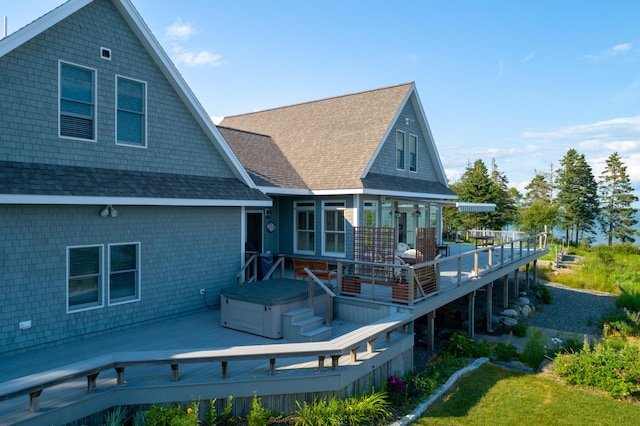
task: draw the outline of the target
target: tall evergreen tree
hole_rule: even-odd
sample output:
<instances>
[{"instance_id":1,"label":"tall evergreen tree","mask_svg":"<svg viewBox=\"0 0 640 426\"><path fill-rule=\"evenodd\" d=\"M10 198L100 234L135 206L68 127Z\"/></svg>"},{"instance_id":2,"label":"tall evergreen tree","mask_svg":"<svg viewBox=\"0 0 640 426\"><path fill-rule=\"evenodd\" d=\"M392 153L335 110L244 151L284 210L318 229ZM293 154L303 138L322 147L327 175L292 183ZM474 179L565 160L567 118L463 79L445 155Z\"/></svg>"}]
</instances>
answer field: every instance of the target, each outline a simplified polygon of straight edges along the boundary
<instances>
[{"instance_id":1,"label":"tall evergreen tree","mask_svg":"<svg viewBox=\"0 0 640 426\"><path fill-rule=\"evenodd\" d=\"M496 161L492 158L492 168L490 178L492 185L492 203L496 204L495 212L487 213L489 219L488 228L499 230L505 226L516 222L517 216L517 199L519 195L516 189L516 194L509 194L508 179L504 173L499 171Z\"/></svg>"},{"instance_id":2,"label":"tall evergreen tree","mask_svg":"<svg viewBox=\"0 0 640 426\"><path fill-rule=\"evenodd\" d=\"M575 245L579 244L581 234L592 232L599 211L598 196L598 188L590 166L586 161L584 155L579 153L574 149L570 149L561 161L561 167L557 175L557 201L560 207L560 212L562 219L562 224L567 233L567 242L572 241L575 230Z\"/></svg>"},{"instance_id":3,"label":"tall evergreen tree","mask_svg":"<svg viewBox=\"0 0 640 426\"><path fill-rule=\"evenodd\" d=\"M530 183L525 188L527 191L524 197L523 203L520 215L520 222L524 230L528 232L535 233L542 232L546 229L552 228L558 223L558 206L553 200L553 184L545 174L537 173Z\"/></svg>"},{"instance_id":4,"label":"tall evergreen tree","mask_svg":"<svg viewBox=\"0 0 640 426\"><path fill-rule=\"evenodd\" d=\"M637 210L630 205L638 201L638 197L633 194L634 189L626 172L626 168L617 152L608 157L605 168L600 176L599 185L599 191L601 207L599 221L603 231L607 237L608 245L612 245L614 239L624 242L629 242L633 243L638 232L632 227L638 223L635 217Z\"/></svg>"},{"instance_id":5,"label":"tall evergreen tree","mask_svg":"<svg viewBox=\"0 0 640 426\"><path fill-rule=\"evenodd\" d=\"M493 203L493 184L489 176L488 170L482 160L477 159L473 164L468 163L464 173L458 182L451 186L453 191L458 195L460 201L466 202L489 203ZM489 228L490 220L486 213L464 212L451 212L451 220L459 228L469 229L476 228Z\"/></svg>"}]
</instances>

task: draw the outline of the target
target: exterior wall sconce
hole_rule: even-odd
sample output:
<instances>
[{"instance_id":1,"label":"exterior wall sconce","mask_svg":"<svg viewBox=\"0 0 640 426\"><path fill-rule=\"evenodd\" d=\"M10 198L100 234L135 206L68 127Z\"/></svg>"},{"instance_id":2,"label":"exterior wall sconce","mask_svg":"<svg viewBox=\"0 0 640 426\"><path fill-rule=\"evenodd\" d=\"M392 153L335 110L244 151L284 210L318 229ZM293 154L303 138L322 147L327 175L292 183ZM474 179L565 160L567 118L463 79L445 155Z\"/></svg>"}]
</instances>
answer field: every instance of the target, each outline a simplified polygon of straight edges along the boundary
<instances>
[{"instance_id":1,"label":"exterior wall sconce","mask_svg":"<svg viewBox=\"0 0 640 426\"><path fill-rule=\"evenodd\" d=\"M270 208L266 208L268 209L265 209L265 216L267 217L271 217L272 213L271 209Z\"/></svg>"},{"instance_id":2,"label":"exterior wall sconce","mask_svg":"<svg viewBox=\"0 0 640 426\"><path fill-rule=\"evenodd\" d=\"M395 212L395 216L398 218L400 218L402 216L401 211L400 213L397 209Z\"/></svg>"},{"instance_id":3,"label":"exterior wall sconce","mask_svg":"<svg viewBox=\"0 0 640 426\"><path fill-rule=\"evenodd\" d=\"M418 209L417 211L416 209L415 215L418 217L422 216L421 215L421 211Z\"/></svg>"},{"instance_id":4,"label":"exterior wall sconce","mask_svg":"<svg viewBox=\"0 0 640 426\"><path fill-rule=\"evenodd\" d=\"M100 211L100 216L104 218L109 217L109 216L113 218L117 217L119 213L118 212L113 206L109 205Z\"/></svg>"}]
</instances>

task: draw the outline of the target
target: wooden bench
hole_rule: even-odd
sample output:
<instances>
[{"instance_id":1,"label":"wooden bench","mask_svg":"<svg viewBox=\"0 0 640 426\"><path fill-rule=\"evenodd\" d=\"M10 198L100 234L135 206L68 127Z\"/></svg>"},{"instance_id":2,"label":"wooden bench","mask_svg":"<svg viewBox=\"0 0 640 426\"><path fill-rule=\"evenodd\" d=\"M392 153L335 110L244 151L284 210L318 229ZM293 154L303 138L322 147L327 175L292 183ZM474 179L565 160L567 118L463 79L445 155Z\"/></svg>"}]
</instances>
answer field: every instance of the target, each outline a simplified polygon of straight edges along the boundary
<instances>
[{"instance_id":1,"label":"wooden bench","mask_svg":"<svg viewBox=\"0 0 640 426\"><path fill-rule=\"evenodd\" d=\"M293 259L294 279L300 278L309 278L305 268L309 269L316 277L322 280L326 280L330 285L332 280L337 280L337 271L330 269L327 261L312 260L304 259Z\"/></svg>"}]
</instances>

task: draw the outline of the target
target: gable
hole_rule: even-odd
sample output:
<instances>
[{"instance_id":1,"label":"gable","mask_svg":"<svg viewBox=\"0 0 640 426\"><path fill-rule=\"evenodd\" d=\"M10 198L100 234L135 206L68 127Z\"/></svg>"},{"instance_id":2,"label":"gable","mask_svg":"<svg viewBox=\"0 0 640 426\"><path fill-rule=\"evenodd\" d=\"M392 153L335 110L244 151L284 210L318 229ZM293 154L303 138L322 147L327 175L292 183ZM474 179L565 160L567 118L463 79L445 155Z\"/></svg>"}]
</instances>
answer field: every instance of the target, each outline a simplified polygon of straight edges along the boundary
<instances>
[{"instance_id":1,"label":"gable","mask_svg":"<svg viewBox=\"0 0 640 426\"><path fill-rule=\"evenodd\" d=\"M270 136L286 158L308 187L314 191L341 189L345 190L362 189L361 178L403 103L413 84L405 84L395 86L258 112L225 118L221 123L222 126L234 128Z\"/></svg>"},{"instance_id":2,"label":"gable","mask_svg":"<svg viewBox=\"0 0 640 426\"><path fill-rule=\"evenodd\" d=\"M0 157L10 161L145 171L239 179L247 185L254 186L248 176L158 45L128 0L97 0L93 1L71 0L28 26L0 41L0 65L3 74L0 80L0 100L12 108L5 108L0 119L4 143L0 146ZM93 70L96 77L95 115L96 141L74 140L58 137L59 73L60 61ZM116 76L143 82L146 86L147 145L143 148L119 145L115 137ZM109 48L112 56L107 60L100 56L102 48Z\"/></svg>"}]
</instances>

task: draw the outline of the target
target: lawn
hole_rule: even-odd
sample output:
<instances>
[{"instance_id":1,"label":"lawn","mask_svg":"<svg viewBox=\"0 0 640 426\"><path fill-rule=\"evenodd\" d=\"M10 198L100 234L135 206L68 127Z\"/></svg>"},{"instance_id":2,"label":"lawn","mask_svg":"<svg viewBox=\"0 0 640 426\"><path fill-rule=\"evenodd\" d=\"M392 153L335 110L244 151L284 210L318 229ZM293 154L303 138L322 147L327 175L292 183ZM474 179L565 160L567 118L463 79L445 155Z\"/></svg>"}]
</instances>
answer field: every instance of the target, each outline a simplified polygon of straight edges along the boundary
<instances>
[{"instance_id":1,"label":"lawn","mask_svg":"<svg viewBox=\"0 0 640 426\"><path fill-rule=\"evenodd\" d=\"M629 404L617 401L607 396L567 386L545 374L531 375L488 363L465 376L444 396L427 411L415 424L420 425L564 425L586 424L609 425L638 424L640 417L640 404Z\"/></svg>"}]
</instances>

